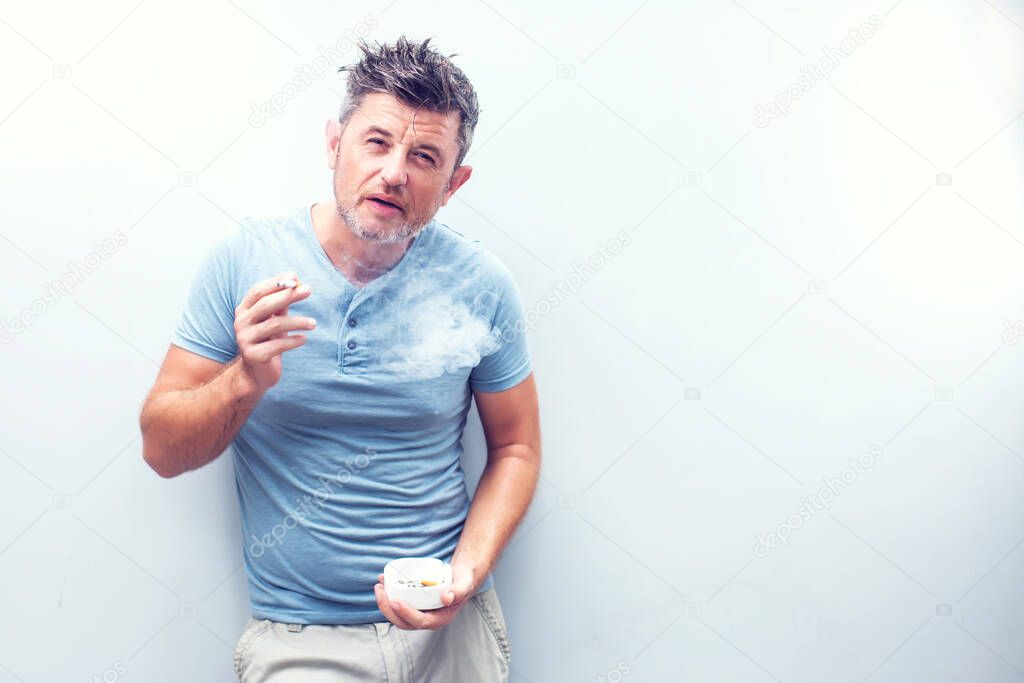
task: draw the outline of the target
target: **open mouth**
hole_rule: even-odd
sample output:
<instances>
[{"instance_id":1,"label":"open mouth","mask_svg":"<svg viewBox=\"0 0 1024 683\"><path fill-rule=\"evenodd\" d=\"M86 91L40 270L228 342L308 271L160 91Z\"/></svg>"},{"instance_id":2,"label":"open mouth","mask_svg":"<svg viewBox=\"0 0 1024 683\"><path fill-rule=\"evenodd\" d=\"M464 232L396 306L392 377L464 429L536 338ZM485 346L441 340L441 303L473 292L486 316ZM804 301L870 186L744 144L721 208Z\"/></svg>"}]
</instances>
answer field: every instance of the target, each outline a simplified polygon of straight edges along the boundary
<instances>
[{"instance_id":1,"label":"open mouth","mask_svg":"<svg viewBox=\"0 0 1024 683\"><path fill-rule=\"evenodd\" d=\"M368 200L380 206L389 207L393 208L397 210L401 210L401 207L395 204L382 199L376 198L371 198Z\"/></svg>"}]
</instances>

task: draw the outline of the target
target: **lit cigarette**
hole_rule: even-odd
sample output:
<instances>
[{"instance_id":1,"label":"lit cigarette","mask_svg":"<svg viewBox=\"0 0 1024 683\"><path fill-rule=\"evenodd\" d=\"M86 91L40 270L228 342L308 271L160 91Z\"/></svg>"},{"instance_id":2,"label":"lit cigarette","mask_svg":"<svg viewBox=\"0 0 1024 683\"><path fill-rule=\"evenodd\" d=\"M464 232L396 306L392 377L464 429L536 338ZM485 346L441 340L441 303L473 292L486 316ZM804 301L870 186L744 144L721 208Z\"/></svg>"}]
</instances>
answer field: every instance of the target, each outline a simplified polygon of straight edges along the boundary
<instances>
[{"instance_id":1,"label":"lit cigarette","mask_svg":"<svg viewBox=\"0 0 1024 683\"><path fill-rule=\"evenodd\" d=\"M281 280L276 282L276 287L287 288L293 288L297 286L297 282L294 280L288 279L290 280Z\"/></svg>"}]
</instances>

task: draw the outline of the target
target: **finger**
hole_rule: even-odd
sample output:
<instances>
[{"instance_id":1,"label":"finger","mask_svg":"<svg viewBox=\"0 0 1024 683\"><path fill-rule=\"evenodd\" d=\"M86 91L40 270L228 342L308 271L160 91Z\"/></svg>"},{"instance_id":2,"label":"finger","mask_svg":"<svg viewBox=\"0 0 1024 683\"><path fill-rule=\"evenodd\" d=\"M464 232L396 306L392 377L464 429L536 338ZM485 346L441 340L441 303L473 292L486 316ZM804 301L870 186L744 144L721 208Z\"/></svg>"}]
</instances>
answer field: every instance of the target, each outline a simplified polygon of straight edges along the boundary
<instances>
[{"instance_id":1,"label":"finger","mask_svg":"<svg viewBox=\"0 0 1024 683\"><path fill-rule=\"evenodd\" d=\"M316 323L314 319L306 316L273 316L263 322L252 325L247 331L243 332L244 339L253 345L269 340L277 339L286 336L288 332L299 330L310 330L315 329Z\"/></svg>"},{"instance_id":2,"label":"finger","mask_svg":"<svg viewBox=\"0 0 1024 683\"><path fill-rule=\"evenodd\" d=\"M463 573L456 573L453 583L442 595L442 603L449 606L463 601L469 597L472 589L472 582L471 575Z\"/></svg>"},{"instance_id":3,"label":"finger","mask_svg":"<svg viewBox=\"0 0 1024 683\"><path fill-rule=\"evenodd\" d=\"M428 613L413 608L400 601L395 600L390 603L392 609L401 619L410 624L416 629L435 629L446 624L443 614L436 613L448 608L441 608L428 614Z\"/></svg>"},{"instance_id":4,"label":"finger","mask_svg":"<svg viewBox=\"0 0 1024 683\"><path fill-rule=\"evenodd\" d=\"M254 363L264 363L281 354L287 351L301 346L306 343L307 339L306 335L300 334L288 335L282 338L265 341L255 345L247 352L246 357L247 362Z\"/></svg>"},{"instance_id":5,"label":"finger","mask_svg":"<svg viewBox=\"0 0 1024 683\"><path fill-rule=\"evenodd\" d=\"M289 305L308 297L311 293L310 285L300 284L294 288L279 289L265 295L255 302L248 310L250 322L261 322L286 309Z\"/></svg>"},{"instance_id":6,"label":"finger","mask_svg":"<svg viewBox=\"0 0 1024 683\"><path fill-rule=\"evenodd\" d=\"M454 616L462 607L465 601L459 600L454 603L428 610L424 610L421 612L434 618L439 618L446 622L451 620Z\"/></svg>"},{"instance_id":7,"label":"finger","mask_svg":"<svg viewBox=\"0 0 1024 683\"><path fill-rule=\"evenodd\" d=\"M271 319L278 317L288 317L288 306L285 306L284 308L272 314ZM272 337L276 339L281 338L287 336L287 331L282 331Z\"/></svg>"},{"instance_id":8,"label":"finger","mask_svg":"<svg viewBox=\"0 0 1024 683\"><path fill-rule=\"evenodd\" d=\"M272 292L284 289L276 283L285 280L293 280L299 283L298 276L292 271L288 271L260 281L253 285L243 298L241 305L245 308L250 308L261 298Z\"/></svg>"},{"instance_id":9,"label":"finger","mask_svg":"<svg viewBox=\"0 0 1024 683\"><path fill-rule=\"evenodd\" d=\"M451 606L444 606L429 610L424 610L420 612L424 617L423 628L436 629L442 628L452 622L464 603L457 603Z\"/></svg>"},{"instance_id":10,"label":"finger","mask_svg":"<svg viewBox=\"0 0 1024 683\"><path fill-rule=\"evenodd\" d=\"M394 611L392 604L388 598L382 584L378 583L374 587L375 596L377 600L378 607L387 619L398 627L407 630L412 630L416 629Z\"/></svg>"},{"instance_id":11,"label":"finger","mask_svg":"<svg viewBox=\"0 0 1024 683\"><path fill-rule=\"evenodd\" d=\"M455 581L442 595L442 603L445 605L451 605L464 600L468 597L471 586L466 582Z\"/></svg>"}]
</instances>

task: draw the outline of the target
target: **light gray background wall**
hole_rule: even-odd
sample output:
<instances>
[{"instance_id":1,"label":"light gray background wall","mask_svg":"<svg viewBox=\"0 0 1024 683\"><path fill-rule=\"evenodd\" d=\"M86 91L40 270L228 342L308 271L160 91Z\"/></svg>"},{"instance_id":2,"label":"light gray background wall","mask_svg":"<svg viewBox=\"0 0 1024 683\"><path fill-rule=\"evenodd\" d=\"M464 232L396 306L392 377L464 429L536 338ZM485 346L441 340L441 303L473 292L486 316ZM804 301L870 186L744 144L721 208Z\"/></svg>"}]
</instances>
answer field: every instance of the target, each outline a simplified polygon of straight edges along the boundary
<instances>
[{"instance_id":1,"label":"light gray background wall","mask_svg":"<svg viewBox=\"0 0 1024 683\"><path fill-rule=\"evenodd\" d=\"M794 3L736 2L516 3L501 1L334 3L120 1L116 3L0 4L0 141L3 417L0 438L1 681L231 681L231 651L248 611L230 459L173 480L161 480L142 463L137 421L199 259L242 218L329 198L321 132L340 91L333 69L317 71L317 55L358 32L377 39L434 36L476 82L484 110L470 162L476 173L439 218L485 243L509 265L537 322L530 336L542 401L545 461L536 501L496 572L513 641L516 681L1018 681L1024 678L1024 518L1024 432L1020 337L1024 334L1022 180L1024 6L1007 0ZM583 280L576 270L622 230L630 243ZM803 500L845 475L829 508L797 518ZM323 76L304 92L281 94L303 66ZM790 90L786 115L755 120L756 109ZM479 473L483 441L474 423L466 468ZM781 529L787 544L757 549L757 535ZM831 77L798 79L828 53ZM574 289L555 305L537 305L559 282ZM45 302L48 284L63 277L75 288ZM252 106L271 100L280 110L262 120L251 118ZM869 468L843 470L874 446ZM31 330L12 331L18 317L31 320Z\"/></svg>"}]
</instances>

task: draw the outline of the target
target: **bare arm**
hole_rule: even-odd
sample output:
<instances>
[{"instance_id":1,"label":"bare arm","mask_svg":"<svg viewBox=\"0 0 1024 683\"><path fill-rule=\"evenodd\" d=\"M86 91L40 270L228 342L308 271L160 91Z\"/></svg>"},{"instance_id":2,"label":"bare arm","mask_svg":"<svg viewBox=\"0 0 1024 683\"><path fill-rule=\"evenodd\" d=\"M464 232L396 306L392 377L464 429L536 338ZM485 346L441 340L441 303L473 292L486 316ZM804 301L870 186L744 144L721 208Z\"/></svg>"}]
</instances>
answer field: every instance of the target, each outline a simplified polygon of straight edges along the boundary
<instances>
[{"instance_id":1,"label":"bare arm","mask_svg":"<svg viewBox=\"0 0 1024 683\"><path fill-rule=\"evenodd\" d=\"M466 600L471 597L493 567L512 533L523 517L533 496L540 470L541 446L538 401L533 373L522 383L505 391L489 393L474 392L487 443L488 461L480 480L452 560L452 588L442 596L443 608L426 611L417 610L398 601L389 601L383 586L383 575L379 575L374 590L378 605L385 617L401 629L438 629L451 622Z\"/></svg>"},{"instance_id":2,"label":"bare arm","mask_svg":"<svg viewBox=\"0 0 1024 683\"><path fill-rule=\"evenodd\" d=\"M282 280L299 280L294 273L283 273L253 285L236 309L234 325L239 355L229 363L222 364L173 345L169 349L156 382L143 407L140 417L144 459L162 477L169 478L200 467L213 460L226 449L265 392L277 383L282 372L281 354L305 343L307 337L302 334L288 335L290 331L312 329L316 324L304 316L287 316L287 306L310 295L309 286L287 287L276 284Z\"/></svg>"},{"instance_id":3,"label":"bare arm","mask_svg":"<svg viewBox=\"0 0 1024 683\"><path fill-rule=\"evenodd\" d=\"M160 476L168 478L199 468L216 458L225 450L246 420L262 394L241 369L240 357L225 365L172 345L168 350L160 376L144 405L140 417L144 459ZM182 378L188 378L179 389L174 387Z\"/></svg>"},{"instance_id":4,"label":"bare arm","mask_svg":"<svg viewBox=\"0 0 1024 683\"><path fill-rule=\"evenodd\" d=\"M492 569L513 532L525 514L534 494L541 464L541 442L538 401L534 377L532 373L522 383L506 391L490 393L474 392L487 443L488 461L477 487L462 533L451 563L472 569L475 584L481 582Z\"/></svg>"}]
</instances>

